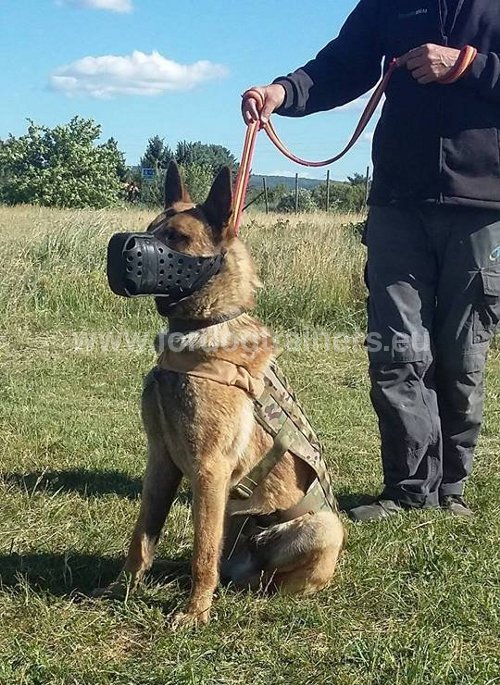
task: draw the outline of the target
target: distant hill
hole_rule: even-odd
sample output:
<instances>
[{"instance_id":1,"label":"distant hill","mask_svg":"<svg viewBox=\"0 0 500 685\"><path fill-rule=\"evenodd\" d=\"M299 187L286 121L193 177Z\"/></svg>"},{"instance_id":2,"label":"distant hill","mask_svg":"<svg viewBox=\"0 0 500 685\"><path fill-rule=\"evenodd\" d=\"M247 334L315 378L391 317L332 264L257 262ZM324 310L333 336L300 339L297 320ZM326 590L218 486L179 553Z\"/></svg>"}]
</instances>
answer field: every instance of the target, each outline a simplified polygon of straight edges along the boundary
<instances>
[{"instance_id":1,"label":"distant hill","mask_svg":"<svg viewBox=\"0 0 500 685\"><path fill-rule=\"evenodd\" d=\"M289 188L293 189L295 184L295 177L281 176L256 175L252 174L250 178L249 187L257 187L262 188L263 181L262 180L265 176L267 183L269 189L273 188L279 185L284 185ZM310 190L326 181L319 179L304 178L299 176L299 186Z\"/></svg>"}]
</instances>

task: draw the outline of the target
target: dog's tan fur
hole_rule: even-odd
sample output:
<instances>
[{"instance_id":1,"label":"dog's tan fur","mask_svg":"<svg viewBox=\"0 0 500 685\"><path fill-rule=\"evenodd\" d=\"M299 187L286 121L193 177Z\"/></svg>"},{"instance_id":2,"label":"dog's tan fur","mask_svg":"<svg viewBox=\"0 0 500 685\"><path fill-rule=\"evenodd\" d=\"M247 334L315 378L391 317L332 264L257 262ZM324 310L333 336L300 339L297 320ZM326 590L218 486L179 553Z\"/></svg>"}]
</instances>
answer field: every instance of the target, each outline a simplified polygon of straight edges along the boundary
<instances>
[{"instance_id":1,"label":"dog's tan fur","mask_svg":"<svg viewBox=\"0 0 500 685\"><path fill-rule=\"evenodd\" d=\"M193 494L194 544L192 567L192 590L186 612L177 614L173 625L207 622L220 570L238 587L270 587L287 592L311 593L324 587L331 579L344 538L343 527L337 514L326 512L311 514L255 532L252 548L239 549L230 525L236 501L228 499L229 490L259 461L272 445L272 439L254 419L252 399L242 390L205 379L164 371L157 382L146 385L143 395L142 414L149 450L140 511L121 578L111 587L114 592L128 579L134 586L152 565L154 550L182 477L190 479ZM250 254L239 240L227 234L231 207L231 183L229 171L224 169L216 179L206 202L201 207L194 207L185 191L176 166L171 164L167 173L165 189L165 210L147 228L168 246L191 255L209 255L224 250L226 254L222 271L197 293L178 305L167 315L187 319L208 320L230 316L236 318L196 331L177 335L176 344L205 351L208 358L221 354L256 375L265 368L273 352L271 335L260 322L245 312L254 306L256 288L260 286ZM249 501L248 513L266 514L287 509L301 500L314 476L311 467L287 452ZM166 314L162 298L156 300L159 313Z\"/></svg>"}]
</instances>

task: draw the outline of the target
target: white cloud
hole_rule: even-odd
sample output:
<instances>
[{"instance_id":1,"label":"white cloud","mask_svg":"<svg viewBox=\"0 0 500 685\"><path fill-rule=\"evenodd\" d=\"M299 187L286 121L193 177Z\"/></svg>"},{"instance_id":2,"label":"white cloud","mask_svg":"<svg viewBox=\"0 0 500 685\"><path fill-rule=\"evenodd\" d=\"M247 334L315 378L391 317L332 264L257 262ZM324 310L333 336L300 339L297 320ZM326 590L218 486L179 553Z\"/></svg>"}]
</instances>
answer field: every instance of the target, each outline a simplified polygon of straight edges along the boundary
<instances>
[{"instance_id":1,"label":"white cloud","mask_svg":"<svg viewBox=\"0 0 500 685\"><path fill-rule=\"evenodd\" d=\"M50 79L50 87L69 96L83 95L96 98L107 99L122 95L154 96L169 91L182 91L189 90L207 81L227 76L227 69L223 66L204 60L188 65L181 64L166 58L156 51L148 54L135 50L131 55L125 56L108 55L96 57L88 56L55 70Z\"/></svg>"},{"instance_id":2,"label":"white cloud","mask_svg":"<svg viewBox=\"0 0 500 685\"><path fill-rule=\"evenodd\" d=\"M133 7L132 0L56 0L58 5L68 5L83 8L105 10L121 13L127 13L132 11Z\"/></svg>"},{"instance_id":3,"label":"white cloud","mask_svg":"<svg viewBox=\"0 0 500 685\"><path fill-rule=\"evenodd\" d=\"M371 143L372 143L374 135L374 131L365 131L362 135L362 136L361 140L364 141Z\"/></svg>"}]
</instances>

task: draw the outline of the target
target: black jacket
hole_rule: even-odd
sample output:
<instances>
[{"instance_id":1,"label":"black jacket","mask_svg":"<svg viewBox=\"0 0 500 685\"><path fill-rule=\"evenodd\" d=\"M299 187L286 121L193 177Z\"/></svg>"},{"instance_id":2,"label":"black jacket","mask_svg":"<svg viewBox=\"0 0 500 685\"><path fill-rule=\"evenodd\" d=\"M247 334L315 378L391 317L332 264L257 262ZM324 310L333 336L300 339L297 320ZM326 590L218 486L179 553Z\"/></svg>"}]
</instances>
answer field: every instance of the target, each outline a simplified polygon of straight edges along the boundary
<instances>
[{"instance_id":1,"label":"black jacket","mask_svg":"<svg viewBox=\"0 0 500 685\"><path fill-rule=\"evenodd\" d=\"M500 3L496 0L386 0L361 0L347 20L338 37L327 45L314 59L290 75L276 79L286 89L286 100L277 113L287 116L302 116L342 105L355 99L373 87L380 77L383 59L385 68L391 59L425 43L433 43L458 48L468 44L477 48L479 53L468 74L454 85L419 85L406 69L398 69L391 79L381 117L376 129L373 142L374 175L370 203L376 205L398 204L427 201L494 208L500 208Z\"/></svg>"}]
</instances>

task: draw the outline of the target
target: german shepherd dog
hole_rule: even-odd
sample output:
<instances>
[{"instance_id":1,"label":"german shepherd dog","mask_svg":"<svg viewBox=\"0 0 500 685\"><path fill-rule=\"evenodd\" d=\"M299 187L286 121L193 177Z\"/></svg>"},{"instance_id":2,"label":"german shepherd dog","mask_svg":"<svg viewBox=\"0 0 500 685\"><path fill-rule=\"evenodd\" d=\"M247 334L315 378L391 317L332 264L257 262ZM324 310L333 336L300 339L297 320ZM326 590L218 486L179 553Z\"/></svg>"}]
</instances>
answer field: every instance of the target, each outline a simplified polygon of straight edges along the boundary
<instances>
[{"instance_id":1,"label":"german shepherd dog","mask_svg":"<svg viewBox=\"0 0 500 685\"><path fill-rule=\"evenodd\" d=\"M305 514L290 521L255 529L234 559L234 541L229 534L233 502L228 497L231 488L260 461L274 442L254 417L253 402L247 392L211 380L162 369L151 383L146 380L142 398L142 418L148 441L148 457L139 516L132 537L125 565L117 581L99 594L114 596L136 585L152 565L155 547L183 476L189 479L193 497L194 541L191 594L186 610L175 615L172 627L208 622L215 589L221 574L237 588L271 588L288 593L312 593L326 586L332 577L343 544L344 530L338 514L330 510ZM252 376L261 375L273 355L272 338L267 329L247 312L254 307L256 290L260 285L253 262L245 246L229 229L232 200L231 173L224 167L215 180L205 203L195 206L187 193L176 165L171 163L166 175L164 211L153 220L148 229L168 248L190 255L212 255L225 252L223 267L201 289L171 309L165 305L165 298L156 298L157 312L171 321L197 322L196 326L176 335L189 350L200 350L211 359L221 356L247 369ZM302 500L314 476L313 468L287 451L248 501L247 515L267 515L290 508Z\"/></svg>"}]
</instances>

